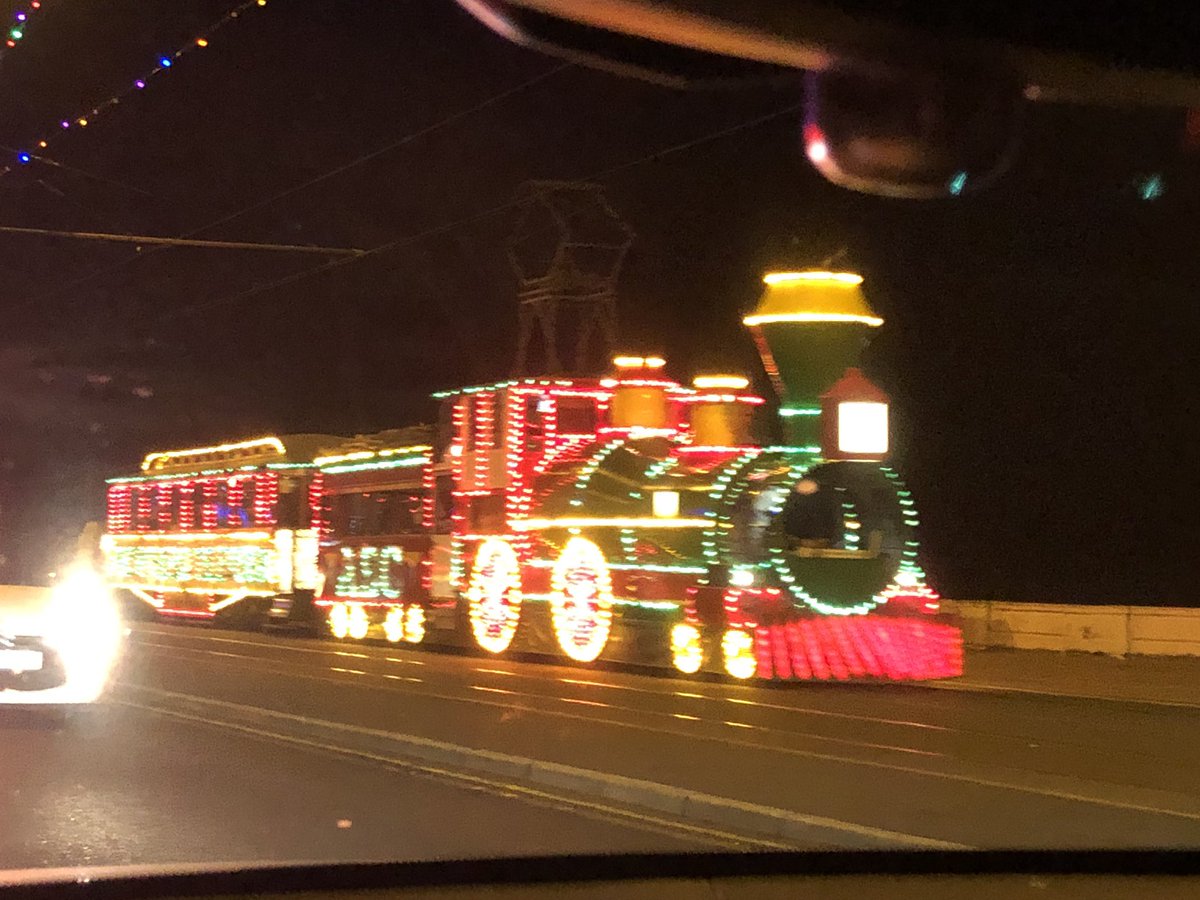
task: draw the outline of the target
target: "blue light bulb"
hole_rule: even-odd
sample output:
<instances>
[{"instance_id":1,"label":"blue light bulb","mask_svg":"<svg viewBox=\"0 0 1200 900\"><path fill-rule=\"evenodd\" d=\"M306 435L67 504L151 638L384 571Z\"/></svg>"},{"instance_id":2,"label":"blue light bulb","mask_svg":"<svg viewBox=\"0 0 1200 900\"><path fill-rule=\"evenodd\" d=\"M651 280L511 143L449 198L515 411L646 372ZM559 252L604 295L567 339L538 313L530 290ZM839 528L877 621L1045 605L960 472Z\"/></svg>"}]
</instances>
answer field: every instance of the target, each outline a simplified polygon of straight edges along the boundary
<instances>
[{"instance_id":1,"label":"blue light bulb","mask_svg":"<svg viewBox=\"0 0 1200 900\"><path fill-rule=\"evenodd\" d=\"M30 162L32 158L30 154L26 152L22 152L17 155L19 160L22 164L26 164Z\"/></svg>"},{"instance_id":2,"label":"blue light bulb","mask_svg":"<svg viewBox=\"0 0 1200 900\"><path fill-rule=\"evenodd\" d=\"M165 56L160 58L159 63L164 68L168 68L172 65L172 61L170 57Z\"/></svg>"}]
</instances>

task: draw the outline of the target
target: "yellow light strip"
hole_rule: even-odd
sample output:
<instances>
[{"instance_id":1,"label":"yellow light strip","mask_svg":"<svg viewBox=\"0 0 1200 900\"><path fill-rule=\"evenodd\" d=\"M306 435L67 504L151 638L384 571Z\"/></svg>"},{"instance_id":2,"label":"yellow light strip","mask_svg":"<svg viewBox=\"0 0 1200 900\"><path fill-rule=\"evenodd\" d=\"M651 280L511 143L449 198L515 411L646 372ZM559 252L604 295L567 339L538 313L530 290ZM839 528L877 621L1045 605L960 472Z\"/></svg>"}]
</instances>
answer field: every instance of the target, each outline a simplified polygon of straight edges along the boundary
<instances>
[{"instance_id":1,"label":"yellow light strip","mask_svg":"<svg viewBox=\"0 0 1200 900\"><path fill-rule=\"evenodd\" d=\"M855 273L845 272L817 271L794 271L790 272L772 272L763 276L763 282L768 285L802 281L823 281L851 285L860 285L863 280L862 276Z\"/></svg>"},{"instance_id":2,"label":"yellow light strip","mask_svg":"<svg viewBox=\"0 0 1200 900\"><path fill-rule=\"evenodd\" d=\"M675 529L712 527L713 521L702 518L686 518L662 519L651 517L579 517L565 516L555 518L525 519L510 521L510 527L515 531L527 531L554 528L596 528L600 527L621 528L661 528Z\"/></svg>"},{"instance_id":3,"label":"yellow light strip","mask_svg":"<svg viewBox=\"0 0 1200 900\"><path fill-rule=\"evenodd\" d=\"M749 381L745 376L727 375L700 375L693 378L693 386L698 389L706 390L713 389L743 389L749 386Z\"/></svg>"},{"instance_id":4,"label":"yellow light strip","mask_svg":"<svg viewBox=\"0 0 1200 900\"><path fill-rule=\"evenodd\" d=\"M800 312L798 313L789 313L750 315L743 319L744 324L751 327L763 324L795 322L839 322L860 323L873 327L877 327L883 324L884 320L880 317L843 313L832 313Z\"/></svg>"},{"instance_id":5,"label":"yellow light strip","mask_svg":"<svg viewBox=\"0 0 1200 900\"><path fill-rule=\"evenodd\" d=\"M209 612L217 612L238 602L244 599L248 596L248 592L242 591L233 594L222 600L213 603L208 606Z\"/></svg>"},{"instance_id":6,"label":"yellow light strip","mask_svg":"<svg viewBox=\"0 0 1200 900\"><path fill-rule=\"evenodd\" d=\"M114 546L147 543L193 543L206 541L218 543L226 541L243 542L268 542L272 540L272 532L264 531L232 531L226 532L128 533L129 534L111 533L104 535L104 544Z\"/></svg>"},{"instance_id":7,"label":"yellow light strip","mask_svg":"<svg viewBox=\"0 0 1200 900\"><path fill-rule=\"evenodd\" d=\"M141 465L142 471L148 471L156 462L165 461L184 456L203 454L215 454L226 453L258 447L268 448L273 450L280 455L285 454L285 448L282 442L278 437L271 436L238 442L206 447L183 450L154 452L146 456Z\"/></svg>"},{"instance_id":8,"label":"yellow light strip","mask_svg":"<svg viewBox=\"0 0 1200 900\"><path fill-rule=\"evenodd\" d=\"M129 590L156 607L161 608L162 604L149 599L144 594L151 591L168 595L179 594L210 596L229 593L239 594L243 597L273 597L279 592L275 589L249 589L218 586L182 587L177 584L169 584L159 585L128 581L109 581L110 587L120 588Z\"/></svg>"},{"instance_id":9,"label":"yellow light strip","mask_svg":"<svg viewBox=\"0 0 1200 900\"><path fill-rule=\"evenodd\" d=\"M156 609L161 609L164 605L165 601L136 586L128 588L134 595Z\"/></svg>"},{"instance_id":10,"label":"yellow light strip","mask_svg":"<svg viewBox=\"0 0 1200 900\"><path fill-rule=\"evenodd\" d=\"M364 450L343 454L319 457L314 460L315 466L323 466L335 463L366 460L378 457L384 458L396 455L407 455L425 452L433 449L428 445L413 445L404 447L380 449L376 451L370 450Z\"/></svg>"}]
</instances>

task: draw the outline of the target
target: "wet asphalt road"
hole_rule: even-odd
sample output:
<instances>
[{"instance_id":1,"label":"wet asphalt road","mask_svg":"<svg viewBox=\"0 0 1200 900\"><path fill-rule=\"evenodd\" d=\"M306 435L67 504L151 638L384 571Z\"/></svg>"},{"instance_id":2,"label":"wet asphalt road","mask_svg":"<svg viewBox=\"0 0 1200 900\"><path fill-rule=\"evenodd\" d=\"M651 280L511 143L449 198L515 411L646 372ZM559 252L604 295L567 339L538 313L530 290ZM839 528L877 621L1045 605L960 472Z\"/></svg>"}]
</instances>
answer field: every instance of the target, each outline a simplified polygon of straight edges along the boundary
<instances>
[{"instance_id":1,"label":"wet asphalt road","mask_svg":"<svg viewBox=\"0 0 1200 900\"><path fill-rule=\"evenodd\" d=\"M384 860L606 851L615 852L780 846L736 821L698 823L590 797L379 757L362 736L392 733L574 766L778 809L819 823L789 846L899 846L931 841L971 847L1200 846L1200 708L901 686L800 685L777 689L412 650L150 624L136 629L110 702L63 728L0 707L0 869L72 865L255 860ZM338 740L314 740L289 722L337 728Z\"/></svg>"}]
</instances>

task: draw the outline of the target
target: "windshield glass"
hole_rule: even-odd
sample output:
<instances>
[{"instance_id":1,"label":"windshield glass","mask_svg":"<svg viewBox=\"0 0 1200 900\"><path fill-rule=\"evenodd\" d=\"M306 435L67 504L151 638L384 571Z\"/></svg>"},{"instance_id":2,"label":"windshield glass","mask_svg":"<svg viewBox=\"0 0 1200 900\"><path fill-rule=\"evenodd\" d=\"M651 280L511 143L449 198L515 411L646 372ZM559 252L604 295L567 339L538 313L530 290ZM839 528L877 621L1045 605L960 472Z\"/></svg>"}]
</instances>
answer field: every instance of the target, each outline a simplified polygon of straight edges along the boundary
<instances>
[{"instance_id":1,"label":"windshield glass","mask_svg":"<svg viewBox=\"0 0 1200 900\"><path fill-rule=\"evenodd\" d=\"M201 1L92 3L0 3L9 35L0 47L0 250L6 315L0 369L0 871L83 866L386 861L660 851L1200 847L1200 605L1194 584L1194 429L1199 119L1179 106L1048 104L1018 90L1011 158L976 189L974 173L951 177L938 201L879 196L830 183L865 153L888 157L874 172L905 172L915 145L813 124L862 85L815 94L803 71L775 70L695 90L603 70L506 40L456 4Z\"/></svg>"}]
</instances>

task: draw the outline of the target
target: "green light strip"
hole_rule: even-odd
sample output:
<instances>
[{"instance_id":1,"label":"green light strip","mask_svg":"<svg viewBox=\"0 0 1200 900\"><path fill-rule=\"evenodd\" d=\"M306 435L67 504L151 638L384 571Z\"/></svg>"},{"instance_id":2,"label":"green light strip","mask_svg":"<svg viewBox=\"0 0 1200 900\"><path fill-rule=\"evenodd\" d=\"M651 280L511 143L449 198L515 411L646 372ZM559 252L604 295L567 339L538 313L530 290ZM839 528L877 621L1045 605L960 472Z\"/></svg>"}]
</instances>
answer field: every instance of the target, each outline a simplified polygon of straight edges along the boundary
<instances>
[{"instance_id":1,"label":"green light strip","mask_svg":"<svg viewBox=\"0 0 1200 900\"><path fill-rule=\"evenodd\" d=\"M651 600L640 600L631 598L613 597L613 606L633 607L659 611L672 611L677 610L682 606L682 602L666 600L659 601ZM536 602L551 602L554 595L539 593L522 593L522 600Z\"/></svg>"},{"instance_id":2,"label":"green light strip","mask_svg":"<svg viewBox=\"0 0 1200 900\"><path fill-rule=\"evenodd\" d=\"M183 481L198 478L232 474L238 472L252 472L261 470L262 466L246 465L248 466L232 467L147 476L118 477L106 479L106 483L111 484L141 483L163 481Z\"/></svg>"},{"instance_id":3,"label":"green light strip","mask_svg":"<svg viewBox=\"0 0 1200 900\"><path fill-rule=\"evenodd\" d=\"M797 408L781 407L778 414L782 417L813 416L817 416L821 414L821 409L817 408Z\"/></svg>"},{"instance_id":4,"label":"green light strip","mask_svg":"<svg viewBox=\"0 0 1200 900\"><path fill-rule=\"evenodd\" d=\"M334 474L390 469L423 465L429 458L423 455L419 456L349 464L329 466L321 469L323 473Z\"/></svg>"},{"instance_id":5,"label":"green light strip","mask_svg":"<svg viewBox=\"0 0 1200 900\"><path fill-rule=\"evenodd\" d=\"M434 399L444 399L455 396L502 390L514 386L539 386L551 388L579 388L579 380L525 378L508 380L491 384L435 392L430 396ZM593 389L586 387L582 389Z\"/></svg>"},{"instance_id":6,"label":"green light strip","mask_svg":"<svg viewBox=\"0 0 1200 900\"><path fill-rule=\"evenodd\" d=\"M608 562L608 567L613 570L630 571L643 571L670 574L706 574L708 570L704 566L639 563L624 563ZM546 559L534 559L526 564L534 568L553 568L555 561Z\"/></svg>"}]
</instances>

